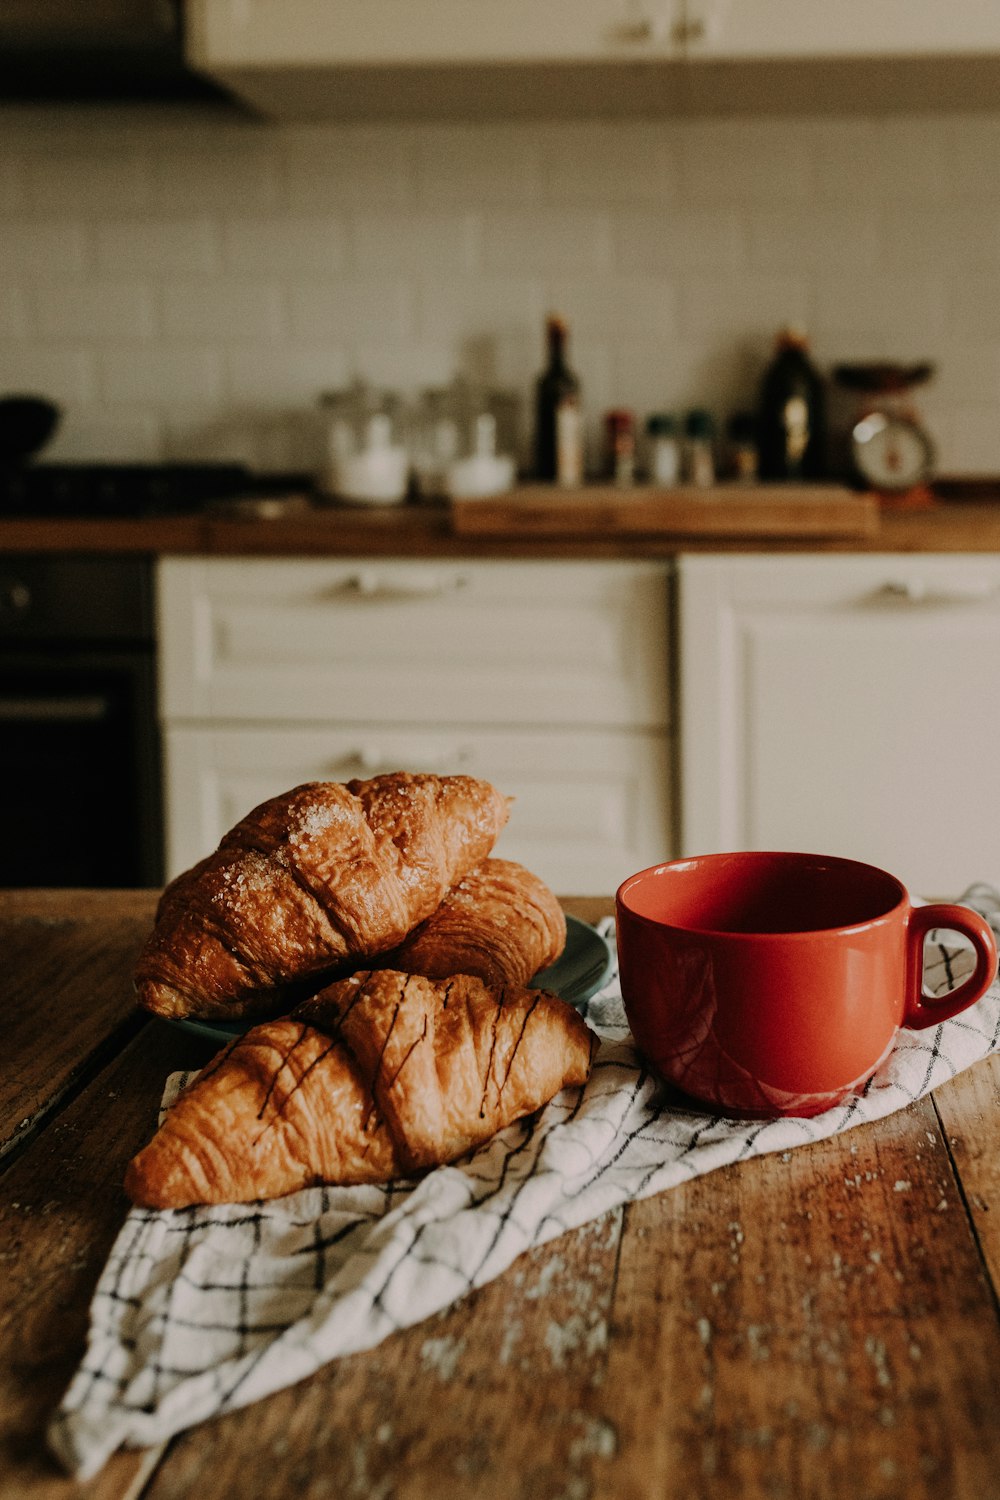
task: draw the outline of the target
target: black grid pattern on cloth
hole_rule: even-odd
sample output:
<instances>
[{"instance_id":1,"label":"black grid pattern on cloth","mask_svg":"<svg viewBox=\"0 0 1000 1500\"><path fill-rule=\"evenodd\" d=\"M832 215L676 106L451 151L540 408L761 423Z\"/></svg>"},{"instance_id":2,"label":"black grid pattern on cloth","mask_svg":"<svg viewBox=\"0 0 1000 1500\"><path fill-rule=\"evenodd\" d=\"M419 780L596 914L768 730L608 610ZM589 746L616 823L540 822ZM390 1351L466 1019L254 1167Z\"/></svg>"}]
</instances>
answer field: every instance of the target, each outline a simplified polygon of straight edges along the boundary
<instances>
[{"instance_id":1,"label":"black grid pattern on cloth","mask_svg":"<svg viewBox=\"0 0 1000 1500\"><path fill-rule=\"evenodd\" d=\"M643 1066L630 1041L615 970L602 990L580 1008L602 1039L586 1089L566 1089L537 1114L510 1126L473 1154L418 1181L345 1189L317 1188L269 1202L167 1212L130 1211L94 1294L87 1353L50 1427L50 1443L66 1467L82 1477L94 1473L116 1447L155 1444L193 1424L289 1385L340 1355L370 1347L396 1329L416 1324L502 1272L520 1253L622 1206L734 1161L798 1146L892 1113L996 1049L1000 1040L1000 987L995 985L975 1007L924 1032L903 1032L892 1055L859 1095L813 1119L734 1120L683 1104ZM925 989L945 994L969 971L971 955L938 942L925 949ZM613 941L613 922L601 926Z\"/></svg>"}]
</instances>

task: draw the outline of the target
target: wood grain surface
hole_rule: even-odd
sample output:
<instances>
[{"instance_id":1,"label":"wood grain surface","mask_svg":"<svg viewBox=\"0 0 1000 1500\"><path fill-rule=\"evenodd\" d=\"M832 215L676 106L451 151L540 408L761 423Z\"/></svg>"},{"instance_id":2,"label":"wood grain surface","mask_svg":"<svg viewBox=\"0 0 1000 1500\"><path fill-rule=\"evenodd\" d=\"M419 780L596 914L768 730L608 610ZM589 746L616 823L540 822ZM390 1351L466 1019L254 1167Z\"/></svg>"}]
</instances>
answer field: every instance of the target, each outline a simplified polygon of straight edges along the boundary
<instances>
[{"instance_id":1,"label":"wood grain surface","mask_svg":"<svg viewBox=\"0 0 1000 1500\"><path fill-rule=\"evenodd\" d=\"M163 1023L151 1020L10 1166L0 1182L0 1243L3 1247L0 1283L0 1500L44 1500L77 1492L100 1497L122 1497L142 1464L141 1455L115 1459L96 1481L84 1488L65 1481L43 1448L44 1427L83 1354L90 1296L128 1208L121 1185L126 1162L155 1129L157 1108L166 1075L175 1068L199 1066L206 1060L206 1045Z\"/></svg>"},{"instance_id":2,"label":"wood grain surface","mask_svg":"<svg viewBox=\"0 0 1000 1500\"><path fill-rule=\"evenodd\" d=\"M0 1158L19 1147L100 1060L121 1045L143 1023L136 1013L130 978L132 965L150 924L153 898L150 893L0 892L0 1018L3 1024L5 1065L0 1076Z\"/></svg>"},{"instance_id":3,"label":"wood grain surface","mask_svg":"<svg viewBox=\"0 0 1000 1500\"><path fill-rule=\"evenodd\" d=\"M311 513L278 519L239 520L201 515L145 519L73 518L54 519L0 518L0 554L41 551L248 556L282 556L550 558L672 557L680 551L965 552L1000 552L1000 503L946 501L926 510L881 511L875 529L859 535L781 535L773 525L757 536L604 533L594 525L579 535L516 534L508 529L502 536L455 533L446 506L412 505L385 508L315 507Z\"/></svg>"},{"instance_id":4,"label":"wood grain surface","mask_svg":"<svg viewBox=\"0 0 1000 1500\"><path fill-rule=\"evenodd\" d=\"M476 500L454 499L451 504L452 527L461 536L583 536L598 534L744 539L818 537L871 537L879 530L880 512L876 497L833 485L805 487L778 486L730 487L707 490L687 486L667 492L644 486L628 489L605 485L576 492L540 485L522 489L512 495Z\"/></svg>"},{"instance_id":5,"label":"wood grain surface","mask_svg":"<svg viewBox=\"0 0 1000 1500\"><path fill-rule=\"evenodd\" d=\"M179 1500L184 1497L296 1500L703 1500L989 1500L1000 1493L1000 1427L994 1415L1000 1340L996 1290L1000 1265L1000 1058L981 1063L906 1111L823 1142L728 1167L607 1216L518 1259L502 1276L442 1313L261 1403L184 1433L160 1452L119 1455L87 1486L64 1479L43 1450L43 1427L82 1353L89 1297L127 1207L120 1185L125 1161L149 1137L166 1073L206 1061L212 1045L150 1019L73 1091L59 1093L31 1142L8 1157L0 1190L0 1500ZM152 913L151 892L124 902L107 893L69 908L64 894L0 900L16 993L58 953L75 978L42 991L40 1023L77 1011L91 1016L77 1043L88 1058L116 1007L88 1009L91 992L125 990L138 928ZM565 905L587 921L608 912L608 902L579 900ZM22 1029L16 1076L30 1071L23 1051L45 1051Z\"/></svg>"}]
</instances>

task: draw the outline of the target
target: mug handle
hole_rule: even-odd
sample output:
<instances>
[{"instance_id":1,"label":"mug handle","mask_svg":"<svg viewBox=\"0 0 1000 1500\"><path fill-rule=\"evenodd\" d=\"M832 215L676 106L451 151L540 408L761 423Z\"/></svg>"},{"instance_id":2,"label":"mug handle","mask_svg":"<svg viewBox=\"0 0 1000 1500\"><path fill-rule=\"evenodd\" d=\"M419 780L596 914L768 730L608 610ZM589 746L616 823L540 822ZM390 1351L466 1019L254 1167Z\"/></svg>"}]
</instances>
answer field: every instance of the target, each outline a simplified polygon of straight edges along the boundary
<instances>
[{"instance_id":1,"label":"mug handle","mask_svg":"<svg viewBox=\"0 0 1000 1500\"><path fill-rule=\"evenodd\" d=\"M907 993L904 1026L914 1029L923 1029L954 1016L977 1001L996 977L998 964L997 944L992 930L982 917L966 906L934 903L911 908L907 927ZM923 991L923 959L925 938L929 930L943 928L959 932L970 940L975 951L976 965L973 973L954 989L939 999L928 997Z\"/></svg>"}]
</instances>

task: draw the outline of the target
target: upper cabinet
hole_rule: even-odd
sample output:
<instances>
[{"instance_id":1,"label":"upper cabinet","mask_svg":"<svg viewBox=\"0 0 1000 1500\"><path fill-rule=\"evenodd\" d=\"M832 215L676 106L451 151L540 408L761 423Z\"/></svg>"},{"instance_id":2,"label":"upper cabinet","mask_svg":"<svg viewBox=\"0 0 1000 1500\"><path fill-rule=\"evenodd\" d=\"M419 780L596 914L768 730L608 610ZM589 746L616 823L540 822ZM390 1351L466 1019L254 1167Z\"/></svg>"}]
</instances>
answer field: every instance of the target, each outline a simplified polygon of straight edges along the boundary
<instances>
[{"instance_id":1,"label":"upper cabinet","mask_svg":"<svg viewBox=\"0 0 1000 1500\"><path fill-rule=\"evenodd\" d=\"M689 60L818 59L855 58L891 59L959 57L1000 51L1000 4L995 0L948 0L948 4L923 4L906 0L829 0L823 5L796 0L685 0L684 39Z\"/></svg>"},{"instance_id":2,"label":"upper cabinet","mask_svg":"<svg viewBox=\"0 0 1000 1500\"><path fill-rule=\"evenodd\" d=\"M189 32L192 44L207 62L228 60L241 66L375 66L468 65L600 60L604 58L672 54L681 42L682 0L494 0L335 0L199 0L189 7Z\"/></svg>"},{"instance_id":3,"label":"upper cabinet","mask_svg":"<svg viewBox=\"0 0 1000 1500\"><path fill-rule=\"evenodd\" d=\"M824 6L801 0L437 0L186 0L186 50L190 66L265 116L292 119L447 117L723 112L746 108L795 109L857 104L884 108L995 102L1000 65L1000 3L996 0L950 0L947 5L898 0L828 0Z\"/></svg>"},{"instance_id":4,"label":"upper cabinet","mask_svg":"<svg viewBox=\"0 0 1000 1500\"><path fill-rule=\"evenodd\" d=\"M619 114L662 109L673 95L684 49L685 0L429 0L187 0L187 54L190 65L266 116L299 119L513 116L532 117L593 112Z\"/></svg>"}]
</instances>

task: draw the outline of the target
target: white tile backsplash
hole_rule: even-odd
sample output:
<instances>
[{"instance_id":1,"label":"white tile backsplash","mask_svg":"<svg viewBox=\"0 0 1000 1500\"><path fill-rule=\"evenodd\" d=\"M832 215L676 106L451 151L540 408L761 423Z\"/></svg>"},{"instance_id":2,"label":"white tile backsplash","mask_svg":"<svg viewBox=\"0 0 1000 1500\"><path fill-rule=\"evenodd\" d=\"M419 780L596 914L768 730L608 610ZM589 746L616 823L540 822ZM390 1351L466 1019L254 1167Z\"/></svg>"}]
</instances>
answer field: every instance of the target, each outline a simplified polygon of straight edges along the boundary
<instances>
[{"instance_id":1,"label":"white tile backsplash","mask_svg":"<svg viewBox=\"0 0 1000 1500\"><path fill-rule=\"evenodd\" d=\"M283 278L295 276L313 277L320 275L332 276L344 272L348 257L346 228L343 218L327 213L301 214L288 212L261 217L245 209L242 213L226 213L222 223L223 253L226 274L236 277L267 277L278 267Z\"/></svg>"},{"instance_id":2,"label":"white tile backsplash","mask_svg":"<svg viewBox=\"0 0 1000 1500\"><path fill-rule=\"evenodd\" d=\"M104 220L94 228L97 274L109 277L142 275L148 277L202 275L218 275L222 264L220 226L213 216L164 218L159 216L146 218L114 218Z\"/></svg>"},{"instance_id":3,"label":"white tile backsplash","mask_svg":"<svg viewBox=\"0 0 1000 1500\"><path fill-rule=\"evenodd\" d=\"M751 404L774 331L785 320L806 323L819 364L862 358L933 359L941 373L919 396L950 470L1000 469L1000 114L752 119L270 125L205 118L191 110L5 108L0 114L0 388L47 392L67 408L49 457L231 457L283 468L313 462L318 394L360 375L411 391L463 372L520 391L526 407L542 358L544 313L559 309L571 320L571 355L584 383L593 452L605 408L626 402L640 413L708 404L722 423L728 411Z\"/></svg>"},{"instance_id":4,"label":"white tile backsplash","mask_svg":"<svg viewBox=\"0 0 1000 1500\"><path fill-rule=\"evenodd\" d=\"M2 313L4 293L0 290L0 388L5 392L29 393L47 397L69 408L84 409L95 407L100 400L96 378L97 351L93 348L64 346L56 342L36 338L24 339L8 336L3 333Z\"/></svg>"},{"instance_id":5,"label":"white tile backsplash","mask_svg":"<svg viewBox=\"0 0 1000 1500\"><path fill-rule=\"evenodd\" d=\"M160 288L163 333L169 338L225 343L236 340L280 338L288 332L287 298L283 286L267 281L232 277L221 279L206 279L165 282Z\"/></svg>"},{"instance_id":6,"label":"white tile backsplash","mask_svg":"<svg viewBox=\"0 0 1000 1500\"><path fill-rule=\"evenodd\" d=\"M76 282L62 279L37 285L32 292L35 309L35 324L42 338L87 340L102 344L115 340L130 341L151 338L156 331L155 292L152 280L122 280L97 277Z\"/></svg>"},{"instance_id":7,"label":"white tile backsplash","mask_svg":"<svg viewBox=\"0 0 1000 1500\"><path fill-rule=\"evenodd\" d=\"M128 407L139 404L154 408L194 402L209 406L218 404L223 394L222 361L219 351L201 347L172 347L161 340L138 347L117 347L97 352L98 390L103 400L110 406Z\"/></svg>"},{"instance_id":8,"label":"white tile backsplash","mask_svg":"<svg viewBox=\"0 0 1000 1500\"><path fill-rule=\"evenodd\" d=\"M15 285L1 285L0 290L0 339L25 340L30 336L32 325L29 297L22 288Z\"/></svg>"},{"instance_id":9,"label":"white tile backsplash","mask_svg":"<svg viewBox=\"0 0 1000 1500\"><path fill-rule=\"evenodd\" d=\"M0 227L0 280L9 286L11 282L46 282L66 280L76 282L92 274L94 267L90 233L81 223L46 220L19 220L11 216Z\"/></svg>"}]
</instances>

